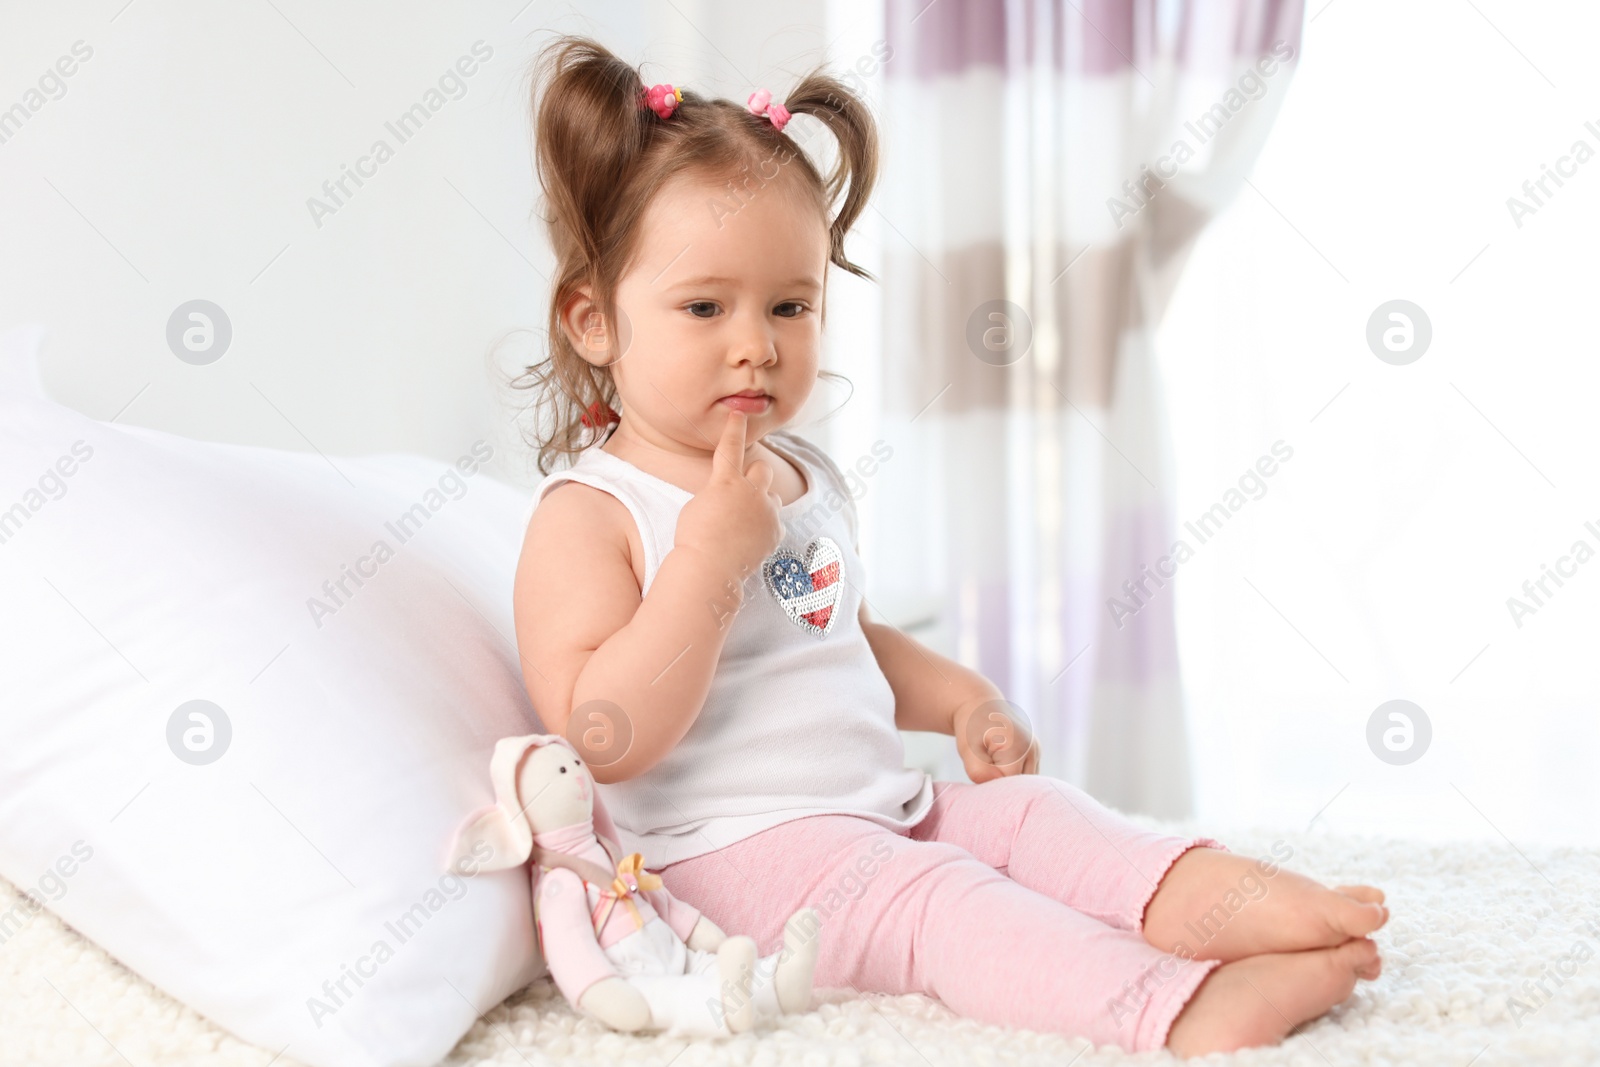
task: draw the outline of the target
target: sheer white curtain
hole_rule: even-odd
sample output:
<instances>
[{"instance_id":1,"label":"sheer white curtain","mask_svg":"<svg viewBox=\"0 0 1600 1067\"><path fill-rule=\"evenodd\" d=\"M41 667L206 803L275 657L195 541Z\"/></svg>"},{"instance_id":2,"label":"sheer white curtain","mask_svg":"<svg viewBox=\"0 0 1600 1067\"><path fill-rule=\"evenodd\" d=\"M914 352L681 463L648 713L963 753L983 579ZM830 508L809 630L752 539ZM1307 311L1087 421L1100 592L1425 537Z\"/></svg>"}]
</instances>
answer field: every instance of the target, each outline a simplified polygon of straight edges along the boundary
<instances>
[{"instance_id":1,"label":"sheer white curtain","mask_svg":"<svg viewBox=\"0 0 1600 1067\"><path fill-rule=\"evenodd\" d=\"M1272 122L1300 52L1300 0L1073 2L1069 0L886 0L881 93L885 168L876 206L880 233L882 372L870 393L877 437L893 452L859 501L870 535L863 541L874 588L893 604L926 603L937 613L936 642L995 680L1041 735L1044 772L1074 781L1114 807L1165 817L1187 816L1192 807L1189 753L1173 623L1172 578L1197 539L1173 523L1169 448L1151 339L1195 236L1239 190ZM960 778L960 764L947 755L942 774Z\"/></svg>"}]
</instances>

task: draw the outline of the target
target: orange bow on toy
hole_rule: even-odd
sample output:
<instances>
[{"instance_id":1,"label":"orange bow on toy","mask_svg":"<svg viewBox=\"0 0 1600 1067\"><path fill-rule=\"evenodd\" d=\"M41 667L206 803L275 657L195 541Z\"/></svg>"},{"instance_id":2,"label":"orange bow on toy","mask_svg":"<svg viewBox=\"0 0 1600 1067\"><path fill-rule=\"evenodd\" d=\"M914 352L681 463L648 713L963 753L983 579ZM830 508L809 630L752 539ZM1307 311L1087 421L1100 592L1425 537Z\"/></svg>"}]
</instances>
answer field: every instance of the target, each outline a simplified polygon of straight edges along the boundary
<instances>
[{"instance_id":1,"label":"orange bow on toy","mask_svg":"<svg viewBox=\"0 0 1600 1067\"><path fill-rule=\"evenodd\" d=\"M644 871L642 864L642 853L635 852L617 862L617 875L609 889L600 891L604 902L597 910L593 925L597 932L602 930L611 910L619 900L626 902L638 927L643 928L644 921L632 897L636 892L660 889L663 885L661 877Z\"/></svg>"}]
</instances>

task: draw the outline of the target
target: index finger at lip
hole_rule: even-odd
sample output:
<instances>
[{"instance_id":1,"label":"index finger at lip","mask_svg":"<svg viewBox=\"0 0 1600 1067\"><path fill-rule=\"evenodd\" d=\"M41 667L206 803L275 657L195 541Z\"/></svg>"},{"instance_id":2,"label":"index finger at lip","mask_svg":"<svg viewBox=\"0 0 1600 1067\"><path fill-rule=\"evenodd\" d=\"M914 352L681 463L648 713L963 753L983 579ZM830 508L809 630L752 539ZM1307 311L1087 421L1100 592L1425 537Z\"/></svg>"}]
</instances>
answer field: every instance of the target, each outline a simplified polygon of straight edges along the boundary
<instances>
[{"instance_id":1,"label":"index finger at lip","mask_svg":"<svg viewBox=\"0 0 1600 1067\"><path fill-rule=\"evenodd\" d=\"M743 474L743 459L745 448L746 417L744 412L730 408L728 418L724 425L722 435L715 451L714 467L740 474Z\"/></svg>"}]
</instances>

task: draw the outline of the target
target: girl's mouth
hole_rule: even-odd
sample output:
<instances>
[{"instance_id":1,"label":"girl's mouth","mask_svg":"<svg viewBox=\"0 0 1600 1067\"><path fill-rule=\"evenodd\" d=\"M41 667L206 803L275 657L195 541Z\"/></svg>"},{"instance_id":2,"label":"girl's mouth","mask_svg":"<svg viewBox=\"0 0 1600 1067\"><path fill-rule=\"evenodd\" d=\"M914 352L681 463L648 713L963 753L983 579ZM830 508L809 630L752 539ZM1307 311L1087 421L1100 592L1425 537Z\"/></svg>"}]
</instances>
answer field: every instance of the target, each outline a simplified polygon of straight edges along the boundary
<instances>
[{"instance_id":1,"label":"girl's mouth","mask_svg":"<svg viewBox=\"0 0 1600 1067\"><path fill-rule=\"evenodd\" d=\"M723 397L717 402L731 408L748 413L764 413L772 402L771 396L764 394L760 396L732 395Z\"/></svg>"}]
</instances>

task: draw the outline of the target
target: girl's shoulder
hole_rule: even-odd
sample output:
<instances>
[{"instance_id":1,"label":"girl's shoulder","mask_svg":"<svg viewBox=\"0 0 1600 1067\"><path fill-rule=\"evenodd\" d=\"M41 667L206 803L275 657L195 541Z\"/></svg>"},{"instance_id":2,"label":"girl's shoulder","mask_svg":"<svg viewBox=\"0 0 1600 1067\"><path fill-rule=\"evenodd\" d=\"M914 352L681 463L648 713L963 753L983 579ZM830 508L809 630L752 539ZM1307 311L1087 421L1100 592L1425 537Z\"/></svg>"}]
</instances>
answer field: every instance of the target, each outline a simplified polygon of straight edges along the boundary
<instances>
[{"instance_id":1,"label":"girl's shoulder","mask_svg":"<svg viewBox=\"0 0 1600 1067\"><path fill-rule=\"evenodd\" d=\"M523 517L525 527L542 511L550 507L569 520L610 516L620 533L634 507L626 483L628 465L605 453L597 441L580 452L565 466L549 472L535 485ZM579 511L578 517L566 514Z\"/></svg>"},{"instance_id":2,"label":"girl's shoulder","mask_svg":"<svg viewBox=\"0 0 1600 1067\"><path fill-rule=\"evenodd\" d=\"M616 493L617 485L593 471L599 465L582 457L571 466L546 476L536 487L525 518L525 549L537 541L544 550L537 562L562 566L558 561L598 550L607 553L621 551L638 585L644 585L645 554L631 506Z\"/></svg>"},{"instance_id":3,"label":"girl's shoulder","mask_svg":"<svg viewBox=\"0 0 1600 1067\"><path fill-rule=\"evenodd\" d=\"M787 429L771 431L766 438L775 440L781 449L804 460L809 468L822 476L831 488L842 488L845 483L843 472L823 448L795 431Z\"/></svg>"}]
</instances>

